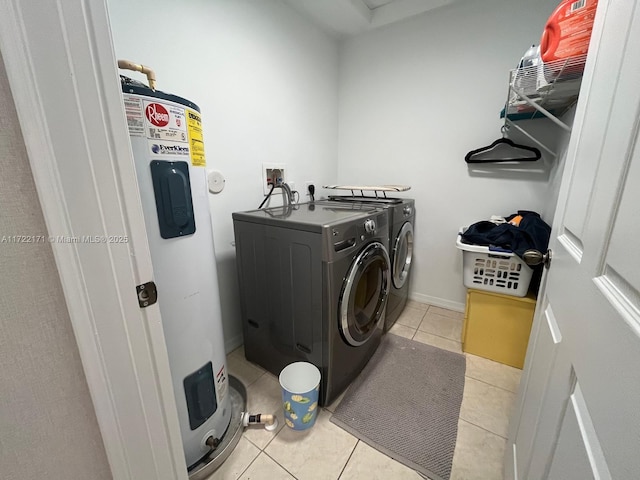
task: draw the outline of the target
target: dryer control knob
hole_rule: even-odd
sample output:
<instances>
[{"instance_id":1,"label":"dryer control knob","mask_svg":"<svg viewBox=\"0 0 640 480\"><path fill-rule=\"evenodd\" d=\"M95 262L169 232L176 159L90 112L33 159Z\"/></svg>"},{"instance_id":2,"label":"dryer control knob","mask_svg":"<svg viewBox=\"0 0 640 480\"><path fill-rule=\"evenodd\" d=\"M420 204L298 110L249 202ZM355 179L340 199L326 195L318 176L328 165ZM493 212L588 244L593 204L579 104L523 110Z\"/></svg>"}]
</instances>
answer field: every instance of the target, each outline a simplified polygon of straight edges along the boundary
<instances>
[{"instance_id":1,"label":"dryer control knob","mask_svg":"<svg viewBox=\"0 0 640 480\"><path fill-rule=\"evenodd\" d=\"M369 219L365 221L364 226L365 232L370 233L374 233L376 229L376 224L374 220L370 219Z\"/></svg>"},{"instance_id":2,"label":"dryer control knob","mask_svg":"<svg viewBox=\"0 0 640 480\"><path fill-rule=\"evenodd\" d=\"M405 216L410 216L412 213L412 208L409 206L405 206L403 210L403 212Z\"/></svg>"}]
</instances>

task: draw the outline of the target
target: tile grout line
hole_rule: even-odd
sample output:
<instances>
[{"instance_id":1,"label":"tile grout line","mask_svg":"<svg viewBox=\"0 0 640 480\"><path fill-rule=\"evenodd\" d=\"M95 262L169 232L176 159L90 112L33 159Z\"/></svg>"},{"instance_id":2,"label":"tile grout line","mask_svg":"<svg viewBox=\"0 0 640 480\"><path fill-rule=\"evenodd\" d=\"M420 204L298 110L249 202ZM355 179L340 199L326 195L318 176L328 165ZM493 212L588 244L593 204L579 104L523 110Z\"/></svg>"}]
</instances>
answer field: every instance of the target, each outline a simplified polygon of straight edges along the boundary
<instances>
[{"instance_id":1,"label":"tile grout line","mask_svg":"<svg viewBox=\"0 0 640 480\"><path fill-rule=\"evenodd\" d=\"M279 428L281 429L271 437L264 447L261 447L255 443L250 439L245 437L250 443L261 451L265 451L265 450L277 435L281 432L284 427L285 426Z\"/></svg>"},{"instance_id":2,"label":"tile grout line","mask_svg":"<svg viewBox=\"0 0 640 480\"><path fill-rule=\"evenodd\" d=\"M418 331L424 333L426 333L430 335L436 336L440 338L454 342L459 344L463 343L461 341L457 340L447 337L442 336L435 333L430 332L421 330L418 328L416 332L417 333Z\"/></svg>"},{"instance_id":3,"label":"tile grout line","mask_svg":"<svg viewBox=\"0 0 640 480\"><path fill-rule=\"evenodd\" d=\"M452 340L452 339L431 333L416 329L413 335L410 339L420 343L426 345L455 353L462 354L460 355L465 355L465 353L462 349L462 345L460 341ZM442 339L450 341L456 343L460 345L460 352L449 350L445 348L428 343L427 343L414 339L418 332L424 333L435 336Z\"/></svg>"},{"instance_id":4,"label":"tile grout line","mask_svg":"<svg viewBox=\"0 0 640 480\"><path fill-rule=\"evenodd\" d=\"M421 317L420 316L420 321L416 327L412 327L401 323L399 322L400 318L402 315L399 316L395 323L411 329L415 328L417 329L424 319L425 315L426 317L427 310L424 310ZM413 307L408 307L411 308Z\"/></svg>"},{"instance_id":5,"label":"tile grout line","mask_svg":"<svg viewBox=\"0 0 640 480\"><path fill-rule=\"evenodd\" d=\"M252 385L256 383L264 374L264 373L262 374L250 383L249 383L245 385L245 389L247 389ZM238 376L234 375L237 378L242 382L242 381ZM234 374L230 372L231 376L232 375Z\"/></svg>"},{"instance_id":6,"label":"tile grout line","mask_svg":"<svg viewBox=\"0 0 640 480\"><path fill-rule=\"evenodd\" d=\"M406 328L413 329L417 329L417 327L414 327L400 323L397 322L393 325L398 325Z\"/></svg>"},{"instance_id":7,"label":"tile grout line","mask_svg":"<svg viewBox=\"0 0 640 480\"><path fill-rule=\"evenodd\" d=\"M262 451L266 453L266 449L274 439L278 436L285 426L284 424L277 432L273 435L272 436L264 446L263 448L259 447L259 446L252 442L251 443L253 444Z\"/></svg>"},{"instance_id":8,"label":"tile grout line","mask_svg":"<svg viewBox=\"0 0 640 480\"><path fill-rule=\"evenodd\" d=\"M459 415L459 420L461 420L467 423L485 431L497 437L504 439L504 440L508 440L508 438L496 433L489 430L483 427L463 418Z\"/></svg>"},{"instance_id":9,"label":"tile grout line","mask_svg":"<svg viewBox=\"0 0 640 480\"><path fill-rule=\"evenodd\" d=\"M415 306L405 305L400 314L400 315L407 309L411 309L420 311L424 313L428 312L428 308L424 309Z\"/></svg>"},{"instance_id":10,"label":"tile grout line","mask_svg":"<svg viewBox=\"0 0 640 480\"><path fill-rule=\"evenodd\" d=\"M474 380L485 384L502 390L510 393L517 396L517 392L514 392L498 385L492 384L485 380L477 378L471 375L467 375L465 372L465 377L470 378Z\"/></svg>"},{"instance_id":11,"label":"tile grout line","mask_svg":"<svg viewBox=\"0 0 640 480\"><path fill-rule=\"evenodd\" d=\"M242 437L244 438L261 451L263 451L263 449L262 449L252 441L248 438L244 436L244 432L245 434L244 430L243 433Z\"/></svg>"},{"instance_id":12,"label":"tile grout line","mask_svg":"<svg viewBox=\"0 0 640 480\"><path fill-rule=\"evenodd\" d=\"M440 309L455 313L456 315L460 315L464 316L464 311L462 311L452 310L444 307L440 307L433 305L428 305L428 307L427 311L431 309L432 308L440 308ZM446 315L435 313L437 312L432 312L435 314L443 316L447 316Z\"/></svg>"},{"instance_id":13,"label":"tile grout line","mask_svg":"<svg viewBox=\"0 0 640 480\"><path fill-rule=\"evenodd\" d=\"M464 421L481 429L487 432L504 439L508 438L504 436L488 429L487 428L472 422L472 421L466 419L459 414L459 415L458 419Z\"/></svg>"},{"instance_id":14,"label":"tile grout line","mask_svg":"<svg viewBox=\"0 0 640 480\"><path fill-rule=\"evenodd\" d=\"M504 439L508 440L507 438L502 436L483 427L467 420L463 418L459 415L459 419L477 427L491 434ZM516 393L496 385L491 384L482 380L469 376L465 372L465 377L484 383L487 385L497 388L510 393L516 396ZM420 331L417 327L411 339L413 340L415 336ZM433 334L432 335L445 339L455 341L439 335ZM466 359L465 352L462 352L462 355L465 355L465 361ZM426 332L422 332L431 334L430 332ZM461 343L462 342L456 342Z\"/></svg>"},{"instance_id":15,"label":"tile grout line","mask_svg":"<svg viewBox=\"0 0 640 480\"><path fill-rule=\"evenodd\" d=\"M226 361L228 373L234 376L244 385L247 390L250 385L252 385L263 376L267 372L260 368L260 375L255 379L251 382L245 384L244 380L239 377L236 373L231 371L232 370L229 365L229 358L232 355L227 355ZM259 368L247 360L241 359L247 365L255 369Z\"/></svg>"},{"instance_id":16,"label":"tile grout line","mask_svg":"<svg viewBox=\"0 0 640 480\"><path fill-rule=\"evenodd\" d=\"M254 459L249 463L245 469L241 471L237 477L234 478L237 479L241 478L243 474L247 471L256 460L262 452L260 450L258 454L259 455L256 455ZM253 446L253 443L252 444ZM234 449L235 451L235 448Z\"/></svg>"},{"instance_id":17,"label":"tile grout line","mask_svg":"<svg viewBox=\"0 0 640 480\"><path fill-rule=\"evenodd\" d=\"M352 457L358 444L360 443L360 440L358 438L357 441L352 450L348 458L339 474L337 478L337 480L340 480L343 474L345 469Z\"/></svg>"},{"instance_id":18,"label":"tile grout line","mask_svg":"<svg viewBox=\"0 0 640 480\"><path fill-rule=\"evenodd\" d=\"M297 480L299 478L294 475L277 461L277 460L272 457L265 451L261 452L263 453L285 471L293 478Z\"/></svg>"},{"instance_id":19,"label":"tile grout line","mask_svg":"<svg viewBox=\"0 0 640 480\"><path fill-rule=\"evenodd\" d=\"M493 387L498 388L511 394L516 395L516 392L513 392L497 385L494 385L487 382L465 374L466 379L467 377L472 379ZM494 435L507 440L507 438L503 436L489 430L481 426L467 420L463 418L459 415L459 419L464 421ZM414 340L415 335L422 330L416 329L411 339ZM455 341L439 335L433 334L432 335L453 341ZM422 331L423 333L427 333L431 334L430 332L426 332ZM467 358L464 352L461 354L465 355L465 359ZM461 343L460 341L456 343Z\"/></svg>"}]
</instances>

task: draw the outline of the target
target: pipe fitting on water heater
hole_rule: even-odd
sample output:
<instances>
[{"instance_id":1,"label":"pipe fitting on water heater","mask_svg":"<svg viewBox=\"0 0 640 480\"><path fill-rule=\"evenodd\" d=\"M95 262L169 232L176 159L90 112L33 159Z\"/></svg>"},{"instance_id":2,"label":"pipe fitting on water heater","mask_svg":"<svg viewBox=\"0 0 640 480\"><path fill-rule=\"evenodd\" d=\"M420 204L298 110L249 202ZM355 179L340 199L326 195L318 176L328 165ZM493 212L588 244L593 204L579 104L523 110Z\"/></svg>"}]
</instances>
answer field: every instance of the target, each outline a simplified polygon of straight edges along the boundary
<instances>
[{"instance_id":1,"label":"pipe fitting on water heater","mask_svg":"<svg viewBox=\"0 0 640 480\"><path fill-rule=\"evenodd\" d=\"M131 61L122 59L117 61L118 68L127 70L136 71L142 73L146 76L149 83L149 88L154 91L156 86L156 79L155 72L151 68L141 64L137 64Z\"/></svg>"},{"instance_id":2,"label":"pipe fitting on water heater","mask_svg":"<svg viewBox=\"0 0 640 480\"><path fill-rule=\"evenodd\" d=\"M242 425L246 427L250 425L256 425L260 424L264 425L265 430L271 431L275 431L278 426L278 420L276 415L262 414L251 414L247 412L243 412L241 418Z\"/></svg>"}]
</instances>

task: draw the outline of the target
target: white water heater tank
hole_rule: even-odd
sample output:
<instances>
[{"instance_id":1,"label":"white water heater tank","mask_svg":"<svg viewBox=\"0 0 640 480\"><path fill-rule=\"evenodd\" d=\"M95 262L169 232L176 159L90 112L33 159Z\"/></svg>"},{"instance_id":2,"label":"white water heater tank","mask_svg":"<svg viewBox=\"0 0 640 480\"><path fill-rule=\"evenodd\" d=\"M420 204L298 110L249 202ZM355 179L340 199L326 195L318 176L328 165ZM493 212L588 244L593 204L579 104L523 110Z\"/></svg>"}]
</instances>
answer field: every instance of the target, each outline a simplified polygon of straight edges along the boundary
<instances>
[{"instance_id":1,"label":"white water heater tank","mask_svg":"<svg viewBox=\"0 0 640 480\"><path fill-rule=\"evenodd\" d=\"M209 453L223 437L229 425L232 413L229 398L229 386L224 347L218 284L205 169L205 157L200 112L195 104L183 98L153 90L138 82L122 77L124 103L157 290L187 466L192 466Z\"/></svg>"}]
</instances>

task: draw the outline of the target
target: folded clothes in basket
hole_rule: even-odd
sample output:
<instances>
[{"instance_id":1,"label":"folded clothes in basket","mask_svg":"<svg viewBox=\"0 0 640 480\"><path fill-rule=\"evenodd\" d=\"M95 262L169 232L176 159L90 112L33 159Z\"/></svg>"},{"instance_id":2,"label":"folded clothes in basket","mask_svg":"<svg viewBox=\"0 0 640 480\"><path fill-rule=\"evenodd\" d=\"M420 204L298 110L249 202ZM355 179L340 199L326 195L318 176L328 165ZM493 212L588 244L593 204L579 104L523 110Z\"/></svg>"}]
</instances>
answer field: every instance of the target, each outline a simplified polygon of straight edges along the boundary
<instances>
[{"instance_id":1,"label":"folded clothes in basket","mask_svg":"<svg viewBox=\"0 0 640 480\"><path fill-rule=\"evenodd\" d=\"M521 258L526 250L534 249L543 253L547 251L551 231L551 227L543 221L538 213L530 211L519 211L515 214L505 217L506 223L497 225L489 221L480 221L469 226L461 236L464 243L488 246L494 246L512 251ZM521 216L518 226L508 222Z\"/></svg>"}]
</instances>

